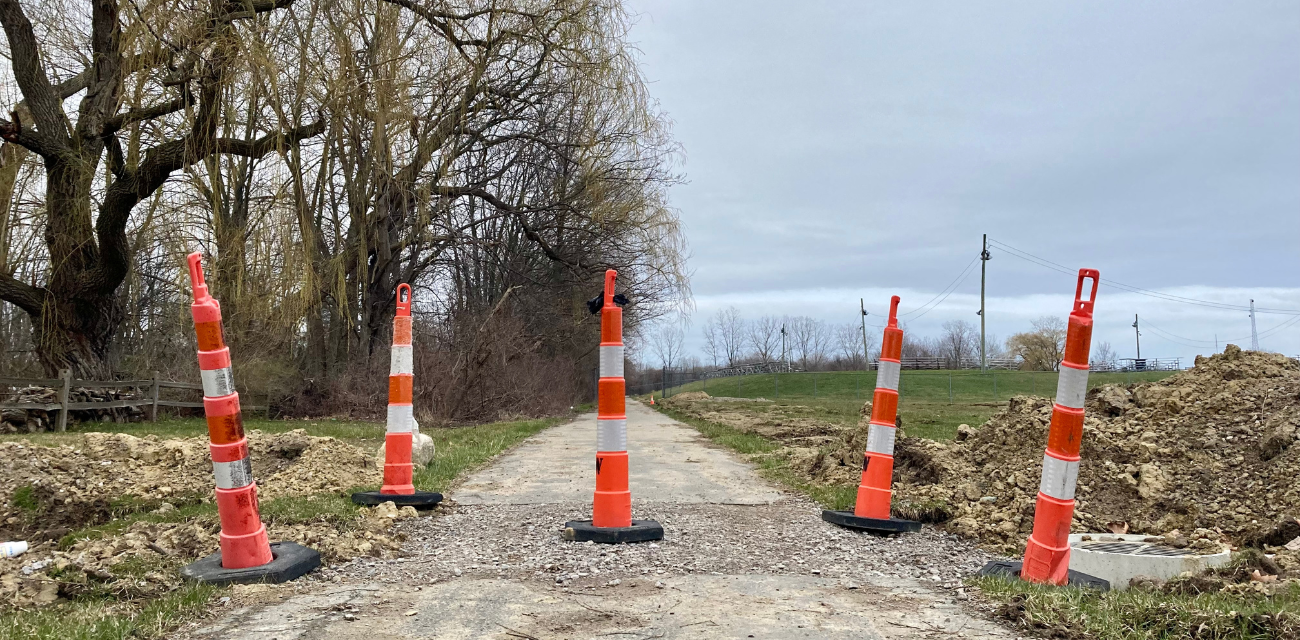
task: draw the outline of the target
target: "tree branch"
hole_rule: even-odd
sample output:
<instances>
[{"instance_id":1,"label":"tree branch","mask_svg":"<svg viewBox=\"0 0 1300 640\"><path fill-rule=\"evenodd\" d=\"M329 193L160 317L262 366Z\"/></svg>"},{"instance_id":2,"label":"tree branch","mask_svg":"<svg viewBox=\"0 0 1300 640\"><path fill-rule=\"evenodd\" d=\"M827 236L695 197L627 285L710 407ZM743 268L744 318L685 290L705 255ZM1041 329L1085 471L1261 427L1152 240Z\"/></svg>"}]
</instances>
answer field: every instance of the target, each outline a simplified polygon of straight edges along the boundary
<instances>
[{"instance_id":1,"label":"tree branch","mask_svg":"<svg viewBox=\"0 0 1300 640\"><path fill-rule=\"evenodd\" d=\"M37 127L51 145L67 146L69 133L61 103L41 65L37 42L32 25L17 0L0 0L0 19L9 41L12 67L18 85L32 113Z\"/></svg>"},{"instance_id":2,"label":"tree branch","mask_svg":"<svg viewBox=\"0 0 1300 640\"><path fill-rule=\"evenodd\" d=\"M29 285L20 281L8 274L0 272L0 299L11 303L34 317L39 317L42 311L46 293L45 289Z\"/></svg>"}]
</instances>

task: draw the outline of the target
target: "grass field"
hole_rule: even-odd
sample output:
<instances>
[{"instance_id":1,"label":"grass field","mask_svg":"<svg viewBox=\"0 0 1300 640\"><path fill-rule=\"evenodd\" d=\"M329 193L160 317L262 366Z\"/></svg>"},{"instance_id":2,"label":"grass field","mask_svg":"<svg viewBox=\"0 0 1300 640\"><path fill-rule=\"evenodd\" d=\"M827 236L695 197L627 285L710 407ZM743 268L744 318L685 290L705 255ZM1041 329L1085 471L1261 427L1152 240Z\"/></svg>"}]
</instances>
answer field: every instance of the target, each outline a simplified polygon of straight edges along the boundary
<instances>
[{"instance_id":1,"label":"grass field","mask_svg":"<svg viewBox=\"0 0 1300 640\"><path fill-rule=\"evenodd\" d=\"M1054 396L1057 380L1056 372L989 371L908 371L900 373L900 413L907 435L937 439L952 439L959 424L981 424L993 415L1014 395ZM827 420L839 424L856 424L862 404L871 398L876 383L876 372L847 372L807 372L737 376L697 381L667 388L668 396L684 392L701 391L720 397L767 398L781 404L814 406L823 411ZM1173 372L1094 373L1089 376L1089 388L1106 384L1154 381L1169 377ZM655 398L662 398L662 392L655 392Z\"/></svg>"},{"instance_id":2,"label":"grass field","mask_svg":"<svg viewBox=\"0 0 1300 640\"><path fill-rule=\"evenodd\" d=\"M129 604L108 599L83 599L33 611L16 611L0 614L0 640L19 639L48 640L120 640L126 638L157 638L208 609L208 601L222 590L212 587L190 586L153 601ZM419 491L446 491L458 479L524 439L562 420L558 418L504 422L453 428L421 430L435 441L436 453L430 465L415 472L414 483ZM292 524L317 519L336 521L355 517L361 509L344 497L332 493L303 497L286 497L260 501L260 512L264 523ZM120 432L137 436L156 435L162 438L207 437L203 419L180 419L148 423L119 425L108 423L79 425L67 433L49 433L0 436L4 440L22 440L48 446L74 442L85 432ZM384 424L342 420L286 421L251 419L245 421L245 429L279 433L301 428L316 436L332 436L373 451L383 441ZM119 499L123 513L109 523L68 533L59 543L68 546L82 539L111 535L123 531L136 521L171 522L216 518L215 504L207 503L183 506L164 514L130 510L130 500Z\"/></svg>"}]
</instances>

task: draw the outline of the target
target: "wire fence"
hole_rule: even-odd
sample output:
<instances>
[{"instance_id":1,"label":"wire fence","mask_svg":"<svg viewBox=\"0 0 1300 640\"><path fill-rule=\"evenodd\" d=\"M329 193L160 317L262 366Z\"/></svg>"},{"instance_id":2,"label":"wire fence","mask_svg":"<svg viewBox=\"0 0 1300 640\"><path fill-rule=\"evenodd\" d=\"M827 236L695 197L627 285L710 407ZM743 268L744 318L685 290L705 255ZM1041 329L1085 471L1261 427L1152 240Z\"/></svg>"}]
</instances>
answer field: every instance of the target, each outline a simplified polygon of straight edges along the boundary
<instances>
[{"instance_id":1,"label":"wire fence","mask_svg":"<svg viewBox=\"0 0 1300 640\"><path fill-rule=\"evenodd\" d=\"M686 392L703 392L712 396L771 400L800 399L863 401L870 399L875 387L877 373L873 371L803 372L798 371L717 378L705 372L665 370L628 383L628 394L669 397ZM1002 402L1016 395L1054 397L1059 373L1052 371L905 370L900 373L899 392L905 401L961 403ZM1107 372L1091 372L1088 384L1089 389L1106 384L1130 384L1159 380L1174 374L1172 370L1122 370Z\"/></svg>"}]
</instances>

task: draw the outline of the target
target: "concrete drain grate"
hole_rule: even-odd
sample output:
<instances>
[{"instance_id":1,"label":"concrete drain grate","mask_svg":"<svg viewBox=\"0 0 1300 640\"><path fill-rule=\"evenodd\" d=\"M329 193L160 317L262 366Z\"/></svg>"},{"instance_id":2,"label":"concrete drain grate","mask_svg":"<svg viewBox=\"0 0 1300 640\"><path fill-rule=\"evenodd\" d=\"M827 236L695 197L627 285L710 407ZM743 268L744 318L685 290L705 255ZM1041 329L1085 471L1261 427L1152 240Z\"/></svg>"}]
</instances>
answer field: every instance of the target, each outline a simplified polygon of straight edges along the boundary
<instances>
[{"instance_id":1,"label":"concrete drain grate","mask_svg":"<svg viewBox=\"0 0 1300 640\"><path fill-rule=\"evenodd\" d=\"M1083 540L1084 535L1076 534L1069 537L1071 549L1070 568L1109 581L1113 589L1126 589L1132 577L1143 576L1166 580L1187 571L1195 572L1211 567L1223 565L1229 561L1229 552L1201 555L1186 549L1181 549L1161 544L1144 542L1146 535L1098 534L1088 534L1089 540Z\"/></svg>"}]
</instances>

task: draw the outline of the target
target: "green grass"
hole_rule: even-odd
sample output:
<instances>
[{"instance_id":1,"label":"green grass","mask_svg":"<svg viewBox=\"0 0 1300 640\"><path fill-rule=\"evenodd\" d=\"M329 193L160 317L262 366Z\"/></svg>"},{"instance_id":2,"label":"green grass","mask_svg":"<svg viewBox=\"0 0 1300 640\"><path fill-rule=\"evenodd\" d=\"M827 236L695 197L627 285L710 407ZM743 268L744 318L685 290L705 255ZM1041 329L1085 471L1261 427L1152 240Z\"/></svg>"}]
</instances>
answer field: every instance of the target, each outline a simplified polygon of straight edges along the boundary
<instances>
[{"instance_id":1,"label":"green grass","mask_svg":"<svg viewBox=\"0 0 1300 640\"><path fill-rule=\"evenodd\" d=\"M953 439L960 424L980 425L995 413L1014 395L1036 395L1048 397L1054 395L1057 381L1056 372L1000 371L908 371L900 372L900 414L906 435L941 440ZM668 388L668 396L690 391L703 391L718 397L766 398L780 405L806 405L822 410L829 422L846 425L857 424L861 405L872 396L877 372L807 372L738 376L699 381ZM1089 388L1106 384L1153 381L1168 377L1173 372L1142 372L1138 373L1092 373L1089 378Z\"/></svg>"},{"instance_id":2,"label":"green grass","mask_svg":"<svg viewBox=\"0 0 1300 640\"><path fill-rule=\"evenodd\" d=\"M1195 595L1183 595L1142 587L1119 591L1100 592L1088 589L1049 587L997 577L974 578L984 596L1000 604L1000 614L1045 636L1069 638L1081 637L1099 640L1169 640L1189 638L1261 640L1300 637L1300 584L1293 583L1284 591L1269 597L1243 596L1218 592Z\"/></svg>"},{"instance_id":3,"label":"green grass","mask_svg":"<svg viewBox=\"0 0 1300 640\"><path fill-rule=\"evenodd\" d=\"M45 639L110 640L159 637L208 609L208 600L221 590L212 587L189 586L143 605L116 602L110 597L85 598L40 610L0 613L0 639ZM444 491L454 486L456 480L527 438L561 421L560 417L424 430L435 442L435 456L431 464L415 473L414 483L419 490ZM82 540L117 535L137 522L158 522L217 521L216 506L210 502L183 504L165 514L151 513L157 502L132 496L114 498L114 512L119 515L108 523L71 532L59 541L64 550ZM320 520L346 522L360 513L361 508L351 503L348 495L322 494L313 496L276 498L260 501L260 515L267 524L291 524ZM362 446L378 446L384 432L383 424L332 420L302 421L248 420L245 428L277 433L303 427L313 435L337 437ZM207 433L202 419L125 425L103 424L91 429L164 437L191 437ZM49 446L75 441L82 431L59 434L30 434L6 439L21 439ZM29 488L14 493L20 504L39 509Z\"/></svg>"},{"instance_id":4,"label":"green grass","mask_svg":"<svg viewBox=\"0 0 1300 640\"><path fill-rule=\"evenodd\" d=\"M674 419L691 426L711 441L744 455L757 466L761 476L804 493L824 507L831 509L843 509L853 504L856 497L856 488L810 483L790 467L790 459L782 450L782 444L757 434L741 431L728 426L696 418L662 405L656 405L656 409Z\"/></svg>"},{"instance_id":5,"label":"green grass","mask_svg":"<svg viewBox=\"0 0 1300 640\"><path fill-rule=\"evenodd\" d=\"M33 611L18 611L0 614L0 640L124 640L129 639L147 640L161 637L183 621L201 616L210 608L209 600L220 589L205 585L186 585L133 611L108 599L85 600Z\"/></svg>"}]
</instances>

